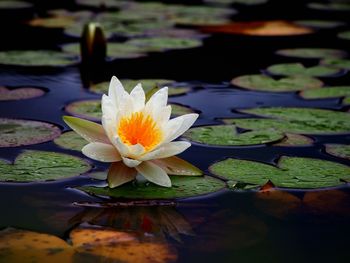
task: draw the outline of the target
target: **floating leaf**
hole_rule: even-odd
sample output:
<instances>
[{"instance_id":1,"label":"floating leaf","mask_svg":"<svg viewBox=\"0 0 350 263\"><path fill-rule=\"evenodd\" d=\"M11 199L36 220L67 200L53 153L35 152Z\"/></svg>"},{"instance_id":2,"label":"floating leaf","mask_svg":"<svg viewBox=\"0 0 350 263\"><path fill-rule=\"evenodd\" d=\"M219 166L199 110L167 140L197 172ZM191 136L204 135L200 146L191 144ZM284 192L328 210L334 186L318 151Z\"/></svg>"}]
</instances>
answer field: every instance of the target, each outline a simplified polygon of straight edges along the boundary
<instances>
[{"instance_id":1,"label":"floating leaf","mask_svg":"<svg viewBox=\"0 0 350 263\"><path fill-rule=\"evenodd\" d=\"M57 51L47 50L27 51L15 50L10 51L4 51L0 52L0 64L12 65L19 66L68 66L78 62L76 59L72 57Z\"/></svg>"},{"instance_id":2,"label":"floating leaf","mask_svg":"<svg viewBox=\"0 0 350 263\"><path fill-rule=\"evenodd\" d=\"M292 49L287 49L277 50L276 54L289 57L306 58L314 59L335 58L342 58L346 56L347 54L348 53L342 50L335 49L315 48L294 48Z\"/></svg>"},{"instance_id":3,"label":"floating leaf","mask_svg":"<svg viewBox=\"0 0 350 263\"><path fill-rule=\"evenodd\" d=\"M288 21L278 20L276 21L260 21L238 22L234 22L227 24L216 25L210 26L205 26L201 28L203 32L213 33L236 34L248 35L257 36L280 36L297 35L314 33L312 29L298 25Z\"/></svg>"},{"instance_id":4,"label":"floating leaf","mask_svg":"<svg viewBox=\"0 0 350 263\"><path fill-rule=\"evenodd\" d=\"M175 116L179 116L191 113L196 113L194 112L196 111L191 108L190 107L178 104L171 103L168 105L171 105L172 109L171 115L175 117Z\"/></svg>"},{"instance_id":5,"label":"floating leaf","mask_svg":"<svg viewBox=\"0 0 350 263\"><path fill-rule=\"evenodd\" d=\"M187 131L183 136L189 139L189 140L203 144L210 145L233 146L252 145L269 143L278 141L284 138L283 133L278 132L274 130L269 130L249 131L241 133L238 133L235 126L229 125L217 125L213 126L205 126L192 128Z\"/></svg>"},{"instance_id":6,"label":"floating leaf","mask_svg":"<svg viewBox=\"0 0 350 263\"><path fill-rule=\"evenodd\" d=\"M349 70L350 70L350 60L346 59L336 59L328 58L330 59L325 59L321 61L321 64L329 66L336 68L344 69Z\"/></svg>"},{"instance_id":7,"label":"floating leaf","mask_svg":"<svg viewBox=\"0 0 350 263\"><path fill-rule=\"evenodd\" d=\"M342 102L343 105L350 105L350 97L347 97L343 99Z\"/></svg>"},{"instance_id":8,"label":"floating leaf","mask_svg":"<svg viewBox=\"0 0 350 263\"><path fill-rule=\"evenodd\" d=\"M91 7L100 8L119 8L127 5L128 3L128 1L112 0L76 0L76 3L80 5Z\"/></svg>"},{"instance_id":9,"label":"floating leaf","mask_svg":"<svg viewBox=\"0 0 350 263\"><path fill-rule=\"evenodd\" d=\"M350 31L344 31L346 32L342 32L338 34L338 38L345 39L346 40L350 40Z\"/></svg>"},{"instance_id":10,"label":"floating leaf","mask_svg":"<svg viewBox=\"0 0 350 263\"><path fill-rule=\"evenodd\" d=\"M295 188L316 188L329 187L341 185L350 180L350 167L337 163L318 159L295 157L290 157L284 156L280 158L276 167L272 165L251 161L235 159L228 159L216 163L210 166L210 171L214 174L230 180L256 185L264 185L270 180L276 187Z\"/></svg>"},{"instance_id":11,"label":"floating leaf","mask_svg":"<svg viewBox=\"0 0 350 263\"><path fill-rule=\"evenodd\" d=\"M288 133L284 135L286 136L282 141L275 144L273 145L276 146L288 147L301 146L312 146L313 142L314 141L310 138L302 135L296 134Z\"/></svg>"},{"instance_id":12,"label":"floating leaf","mask_svg":"<svg viewBox=\"0 0 350 263\"><path fill-rule=\"evenodd\" d=\"M74 249L63 240L55 236L47 234L10 228L0 231L0 257L2 262L14 263L17 262L63 262L68 263L73 262Z\"/></svg>"},{"instance_id":13,"label":"floating leaf","mask_svg":"<svg viewBox=\"0 0 350 263\"><path fill-rule=\"evenodd\" d=\"M344 3L309 3L307 6L311 9L326 11L349 11L350 9L350 4Z\"/></svg>"},{"instance_id":14,"label":"floating leaf","mask_svg":"<svg viewBox=\"0 0 350 263\"><path fill-rule=\"evenodd\" d=\"M198 39L190 38L174 38L158 37L154 37L152 38L138 38L132 39L126 42L125 41L125 45L130 45L135 46L140 48L146 52L159 52L174 49L182 49L193 48L197 47L202 46L202 41Z\"/></svg>"},{"instance_id":15,"label":"floating leaf","mask_svg":"<svg viewBox=\"0 0 350 263\"><path fill-rule=\"evenodd\" d=\"M184 198L208 194L218 191L226 186L222 181L208 176L171 176L172 186L170 189L147 183L128 183L113 189L106 187L107 188L89 186L77 187L81 190L94 195L117 198L140 199L171 199Z\"/></svg>"},{"instance_id":16,"label":"floating leaf","mask_svg":"<svg viewBox=\"0 0 350 263\"><path fill-rule=\"evenodd\" d=\"M88 142L75 132L73 131L69 131L60 135L60 137L56 138L54 141L54 143L61 147L65 149L80 151L81 151L84 146L88 144Z\"/></svg>"},{"instance_id":17,"label":"floating leaf","mask_svg":"<svg viewBox=\"0 0 350 263\"><path fill-rule=\"evenodd\" d=\"M36 151L25 151L18 156L13 164L10 164L3 160L0 160L0 181L9 181L24 182L56 180L72 177L82 174L90 170L91 166L87 162L80 158L66 154L54 152Z\"/></svg>"},{"instance_id":18,"label":"floating leaf","mask_svg":"<svg viewBox=\"0 0 350 263\"><path fill-rule=\"evenodd\" d=\"M43 122L17 119L6 119L0 118L0 147L14 147L26 145L30 145L49 141L59 136L61 132L59 128L55 125Z\"/></svg>"},{"instance_id":19,"label":"floating leaf","mask_svg":"<svg viewBox=\"0 0 350 263\"><path fill-rule=\"evenodd\" d=\"M229 5L234 4L251 5L256 5L263 4L268 2L268 0L204 0L204 2L209 3L218 4L222 4Z\"/></svg>"},{"instance_id":20,"label":"floating leaf","mask_svg":"<svg viewBox=\"0 0 350 263\"><path fill-rule=\"evenodd\" d=\"M253 90L275 92L289 92L307 89L319 88L324 84L320 80L313 78L305 76L292 76L284 78L278 79L274 79L271 77L263 75L245 75L234 78L231 82L232 84L242 88Z\"/></svg>"},{"instance_id":21,"label":"floating leaf","mask_svg":"<svg viewBox=\"0 0 350 263\"><path fill-rule=\"evenodd\" d=\"M0 10L13 9L18 9L31 8L32 6L32 4L28 2L20 1L13 1L7 0L9 1L3 0L1 1L0 2Z\"/></svg>"},{"instance_id":22,"label":"floating leaf","mask_svg":"<svg viewBox=\"0 0 350 263\"><path fill-rule=\"evenodd\" d=\"M41 89L37 88L27 87L16 88L14 89L0 86L0 101L16 100L20 100L33 98L43 96L45 93L45 91Z\"/></svg>"},{"instance_id":23,"label":"floating leaf","mask_svg":"<svg viewBox=\"0 0 350 263\"><path fill-rule=\"evenodd\" d=\"M338 144L326 144L326 151L327 153L337 157L346 159L350 159L350 145Z\"/></svg>"},{"instance_id":24,"label":"floating leaf","mask_svg":"<svg viewBox=\"0 0 350 263\"><path fill-rule=\"evenodd\" d=\"M298 75L314 77L322 77L329 76L337 74L341 72L342 71L338 69L333 67L325 66L320 65L306 68L303 64L299 63L287 63L283 64L278 64L270 66L267 69L268 72L275 75L280 75L289 76Z\"/></svg>"},{"instance_id":25,"label":"floating leaf","mask_svg":"<svg viewBox=\"0 0 350 263\"><path fill-rule=\"evenodd\" d=\"M257 108L245 110L241 110L242 112L261 116L269 118L268 119L262 118L224 119L224 122L230 124L234 124L238 127L253 130L261 130L274 129L280 131L291 133L310 134L340 134L349 133L350 129L350 114L345 112L340 112L329 110L310 108L293 108L273 107L271 108Z\"/></svg>"},{"instance_id":26,"label":"floating leaf","mask_svg":"<svg viewBox=\"0 0 350 263\"><path fill-rule=\"evenodd\" d=\"M350 86L338 86L334 87L324 87L319 89L307 90L301 92L299 95L305 99L317 99L336 98L350 96Z\"/></svg>"},{"instance_id":27,"label":"floating leaf","mask_svg":"<svg viewBox=\"0 0 350 263\"><path fill-rule=\"evenodd\" d=\"M293 22L299 25L304 26L320 29L330 29L339 27L345 25L345 23L343 22L337 21L319 20L300 20Z\"/></svg>"}]
</instances>

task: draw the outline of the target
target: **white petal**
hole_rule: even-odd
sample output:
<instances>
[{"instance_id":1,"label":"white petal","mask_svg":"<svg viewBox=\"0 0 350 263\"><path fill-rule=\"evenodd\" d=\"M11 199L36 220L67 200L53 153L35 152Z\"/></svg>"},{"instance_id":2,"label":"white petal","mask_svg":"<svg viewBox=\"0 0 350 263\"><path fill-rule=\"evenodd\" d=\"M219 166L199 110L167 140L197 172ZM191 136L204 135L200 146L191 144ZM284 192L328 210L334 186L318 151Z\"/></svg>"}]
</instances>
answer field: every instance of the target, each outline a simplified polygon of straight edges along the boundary
<instances>
[{"instance_id":1,"label":"white petal","mask_svg":"<svg viewBox=\"0 0 350 263\"><path fill-rule=\"evenodd\" d=\"M159 114L161 114L163 108L166 106L168 97L168 89L169 88L165 87L161 89L154 94L153 95L146 104L145 107L145 111L149 114L156 120L158 119Z\"/></svg>"},{"instance_id":2,"label":"white petal","mask_svg":"<svg viewBox=\"0 0 350 263\"><path fill-rule=\"evenodd\" d=\"M123 162L116 162L111 165L108 172L108 179L107 177L109 187L112 188L119 186L130 181L134 180L137 174L137 172L135 169L127 167Z\"/></svg>"},{"instance_id":3,"label":"white petal","mask_svg":"<svg viewBox=\"0 0 350 263\"><path fill-rule=\"evenodd\" d=\"M165 158L179 154L184 151L191 146L191 143L183 141L178 141L174 142L170 142L151 152L146 154L140 158L140 160L145 161L149 160Z\"/></svg>"},{"instance_id":4,"label":"white petal","mask_svg":"<svg viewBox=\"0 0 350 263\"><path fill-rule=\"evenodd\" d=\"M63 119L67 125L71 128L82 137L89 142L100 142L108 144L112 144L111 143L105 132L104 128L101 125L94 122L89 121L82 119L70 116L64 116Z\"/></svg>"},{"instance_id":5,"label":"white petal","mask_svg":"<svg viewBox=\"0 0 350 263\"><path fill-rule=\"evenodd\" d=\"M83 147L82 152L83 154L92 159L103 162L116 162L121 160L121 157L119 153L114 146L107 144L97 142L93 142Z\"/></svg>"},{"instance_id":6,"label":"white petal","mask_svg":"<svg viewBox=\"0 0 350 263\"><path fill-rule=\"evenodd\" d=\"M119 137L117 136L115 136L113 140L113 143L115 143L116 147L121 155L122 156L129 156L129 147L123 143Z\"/></svg>"},{"instance_id":7,"label":"white petal","mask_svg":"<svg viewBox=\"0 0 350 263\"><path fill-rule=\"evenodd\" d=\"M141 144L138 144L134 145L127 145L129 153L128 157L135 159L138 159L139 156L143 154L144 154L145 150L145 149Z\"/></svg>"},{"instance_id":8,"label":"white petal","mask_svg":"<svg viewBox=\"0 0 350 263\"><path fill-rule=\"evenodd\" d=\"M117 122L117 111L116 107L112 101L108 96L104 95L102 97L101 109L102 107L102 124L104 129L110 140L112 140L112 139L116 132Z\"/></svg>"},{"instance_id":9,"label":"white petal","mask_svg":"<svg viewBox=\"0 0 350 263\"><path fill-rule=\"evenodd\" d=\"M163 128L165 125L169 120L171 115L171 111L172 111L171 105L169 105L167 106L162 108L159 113L157 120L156 118L155 120L158 125Z\"/></svg>"},{"instance_id":10,"label":"white petal","mask_svg":"<svg viewBox=\"0 0 350 263\"><path fill-rule=\"evenodd\" d=\"M122 159L125 165L131 168L137 167L142 161L131 159L126 157L122 157Z\"/></svg>"},{"instance_id":11,"label":"white petal","mask_svg":"<svg viewBox=\"0 0 350 263\"><path fill-rule=\"evenodd\" d=\"M186 114L170 120L166 126L165 129L165 134L167 134L167 139L166 137L165 142L169 142L177 138L190 128L197 119L199 115L195 113L190 113L192 114Z\"/></svg>"},{"instance_id":12,"label":"white petal","mask_svg":"<svg viewBox=\"0 0 350 263\"><path fill-rule=\"evenodd\" d=\"M140 83L131 91L130 95L132 99L133 103L133 111L136 112L141 111L145 106L145 94L143 89Z\"/></svg>"},{"instance_id":13,"label":"white petal","mask_svg":"<svg viewBox=\"0 0 350 263\"><path fill-rule=\"evenodd\" d=\"M166 187L171 187L171 181L169 177L165 171L157 165L150 162L143 162L138 166L137 165L136 170L141 174L149 181L158 185Z\"/></svg>"},{"instance_id":14,"label":"white petal","mask_svg":"<svg viewBox=\"0 0 350 263\"><path fill-rule=\"evenodd\" d=\"M116 106L120 105L121 102L127 93L124 88L119 79L114 76L113 76L110 83L108 92L108 96L110 97L112 101Z\"/></svg>"}]
</instances>

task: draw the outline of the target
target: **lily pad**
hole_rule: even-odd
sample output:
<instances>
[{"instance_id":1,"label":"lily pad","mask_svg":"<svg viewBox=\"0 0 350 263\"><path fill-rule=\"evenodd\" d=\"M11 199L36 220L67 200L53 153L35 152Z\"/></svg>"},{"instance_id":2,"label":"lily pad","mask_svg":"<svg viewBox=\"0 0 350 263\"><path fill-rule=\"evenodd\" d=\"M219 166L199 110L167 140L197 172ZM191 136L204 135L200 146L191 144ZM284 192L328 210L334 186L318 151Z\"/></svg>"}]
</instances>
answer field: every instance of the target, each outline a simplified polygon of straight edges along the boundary
<instances>
[{"instance_id":1,"label":"lily pad","mask_svg":"<svg viewBox=\"0 0 350 263\"><path fill-rule=\"evenodd\" d=\"M91 7L100 8L119 8L127 5L129 1L111 0L76 0L76 3L80 5Z\"/></svg>"},{"instance_id":2,"label":"lily pad","mask_svg":"<svg viewBox=\"0 0 350 263\"><path fill-rule=\"evenodd\" d=\"M346 40L350 40L350 31L344 31L346 32L342 32L338 34L338 38L345 39Z\"/></svg>"},{"instance_id":3,"label":"lily pad","mask_svg":"<svg viewBox=\"0 0 350 263\"><path fill-rule=\"evenodd\" d=\"M344 69L349 70L350 70L350 60L346 59L334 59L328 58L330 59L325 59L321 61L321 64L329 66L336 68Z\"/></svg>"},{"instance_id":4,"label":"lily pad","mask_svg":"<svg viewBox=\"0 0 350 263\"><path fill-rule=\"evenodd\" d=\"M277 187L292 188L318 188L338 186L350 181L350 167L337 163L318 159L295 157L290 157L284 156L279 159L277 166L246 160L232 159L228 159L215 163L209 168L212 173L226 179L253 185L264 185L270 181Z\"/></svg>"},{"instance_id":5,"label":"lily pad","mask_svg":"<svg viewBox=\"0 0 350 263\"><path fill-rule=\"evenodd\" d=\"M32 6L32 4L28 2L20 1L9 1L3 0L1 1L0 2L0 10L13 9L18 9L31 8Z\"/></svg>"},{"instance_id":6,"label":"lily pad","mask_svg":"<svg viewBox=\"0 0 350 263\"><path fill-rule=\"evenodd\" d=\"M236 127L232 125L216 125L214 126L205 126L192 128L185 133L184 136L185 137L192 141L208 145L233 146L251 145L264 144L278 141L284 138L284 134L273 130L269 130L249 131L241 133L238 133Z\"/></svg>"},{"instance_id":7,"label":"lily pad","mask_svg":"<svg viewBox=\"0 0 350 263\"><path fill-rule=\"evenodd\" d=\"M307 6L311 9L326 11L349 11L350 9L350 4L344 3L318 3L314 2L316 3L309 3Z\"/></svg>"},{"instance_id":8,"label":"lily pad","mask_svg":"<svg viewBox=\"0 0 350 263\"><path fill-rule=\"evenodd\" d=\"M88 142L75 132L73 131L69 131L60 135L60 137L56 138L54 141L54 143L61 147L65 149L80 151L81 151L84 146L88 144Z\"/></svg>"},{"instance_id":9,"label":"lily pad","mask_svg":"<svg viewBox=\"0 0 350 263\"><path fill-rule=\"evenodd\" d=\"M339 27L345 25L345 23L343 22L337 21L319 20L299 20L294 22L296 23L296 24L313 28L322 29L331 29Z\"/></svg>"},{"instance_id":10,"label":"lily pad","mask_svg":"<svg viewBox=\"0 0 350 263\"><path fill-rule=\"evenodd\" d=\"M319 89L307 90L300 92L300 96L305 99L317 99L336 98L350 96L350 86L337 86L335 87L324 87Z\"/></svg>"},{"instance_id":11,"label":"lily pad","mask_svg":"<svg viewBox=\"0 0 350 263\"><path fill-rule=\"evenodd\" d=\"M338 144L326 144L326 151L327 153L340 158L349 159L350 161L350 145Z\"/></svg>"},{"instance_id":12,"label":"lily pad","mask_svg":"<svg viewBox=\"0 0 350 263\"><path fill-rule=\"evenodd\" d=\"M204 2L208 3L219 4L223 4L227 5L236 4L249 5L247 6L253 5L257 5L266 3L270 0L204 0Z\"/></svg>"},{"instance_id":13,"label":"lily pad","mask_svg":"<svg viewBox=\"0 0 350 263\"><path fill-rule=\"evenodd\" d=\"M4 51L0 52L0 64L12 65L19 66L66 66L71 65L77 63L77 60L73 57L68 55L61 52L49 50L40 50L36 51L32 50L31 51L27 50L28 51L16 50L12 50L10 51Z\"/></svg>"},{"instance_id":14,"label":"lily pad","mask_svg":"<svg viewBox=\"0 0 350 263\"><path fill-rule=\"evenodd\" d=\"M168 104L171 105L172 109L171 115L174 116L179 116L191 113L195 113L195 110L194 110L188 106L172 103Z\"/></svg>"},{"instance_id":15,"label":"lily pad","mask_svg":"<svg viewBox=\"0 0 350 263\"><path fill-rule=\"evenodd\" d=\"M0 86L0 101L19 100L29 99L42 96L45 94L45 91L41 89L37 88L29 87L23 87L12 89L14 88L8 89L10 88Z\"/></svg>"},{"instance_id":16,"label":"lily pad","mask_svg":"<svg viewBox=\"0 0 350 263\"><path fill-rule=\"evenodd\" d=\"M59 128L55 125L43 122L17 119L10 119L0 118L0 147L14 147L27 145L31 145L45 142L49 141L59 136L61 132Z\"/></svg>"},{"instance_id":17,"label":"lily pad","mask_svg":"<svg viewBox=\"0 0 350 263\"><path fill-rule=\"evenodd\" d=\"M310 146L313 144L313 140L310 138L302 135L289 133L286 133L285 136L286 136L282 141L275 144L273 145L276 146L289 147L306 146Z\"/></svg>"},{"instance_id":18,"label":"lily pad","mask_svg":"<svg viewBox=\"0 0 350 263\"><path fill-rule=\"evenodd\" d=\"M336 68L323 65L321 65L310 67L305 67L303 64L299 63L286 63L284 64L279 64L273 65L268 67L267 70L270 74L276 75L291 76L298 75L314 77L323 77L335 75L340 73L342 71Z\"/></svg>"},{"instance_id":19,"label":"lily pad","mask_svg":"<svg viewBox=\"0 0 350 263\"><path fill-rule=\"evenodd\" d=\"M39 18L35 18L27 22L30 26L36 27L55 28L64 28L68 27L72 25L76 22L74 18L70 16L59 16L55 17L51 17Z\"/></svg>"},{"instance_id":20,"label":"lily pad","mask_svg":"<svg viewBox=\"0 0 350 263\"><path fill-rule=\"evenodd\" d=\"M257 108L245 110L241 110L241 112L262 116L267 118L252 118L230 119L224 119L224 123L233 124L241 128L253 130L261 130L274 129L282 132L302 134L345 134L350 132L350 114L346 112L341 112L329 110L310 108L293 108L274 107L270 108Z\"/></svg>"},{"instance_id":21,"label":"lily pad","mask_svg":"<svg viewBox=\"0 0 350 263\"><path fill-rule=\"evenodd\" d=\"M290 92L308 89L318 88L322 86L323 82L315 78L304 76L292 76L279 79L275 79L271 77L263 75L245 75L234 78L230 83L239 87L251 90L263 91L274 92Z\"/></svg>"},{"instance_id":22,"label":"lily pad","mask_svg":"<svg viewBox=\"0 0 350 263\"><path fill-rule=\"evenodd\" d=\"M315 48L295 48L291 49L287 49L277 50L276 54L288 57L307 58L314 59L335 58L342 58L346 56L348 52L341 50L335 49Z\"/></svg>"},{"instance_id":23,"label":"lily pad","mask_svg":"<svg viewBox=\"0 0 350 263\"><path fill-rule=\"evenodd\" d=\"M202 41L198 39L190 38L180 38L155 37L151 38L137 38L129 40L130 41L125 42L125 45L130 45L135 46L141 48L146 52L158 52L175 49L182 49L195 48L201 46L202 46Z\"/></svg>"},{"instance_id":24,"label":"lily pad","mask_svg":"<svg viewBox=\"0 0 350 263\"><path fill-rule=\"evenodd\" d=\"M350 97L347 97L343 99L342 102L343 105L350 105Z\"/></svg>"},{"instance_id":25,"label":"lily pad","mask_svg":"<svg viewBox=\"0 0 350 263\"><path fill-rule=\"evenodd\" d=\"M225 187L225 183L212 177L206 176L171 176L172 186L170 189L147 183L137 183L139 184L128 183L116 188L106 188L90 186L77 187L78 189L94 195L117 198L140 199L173 199L184 198L208 194L218 191Z\"/></svg>"},{"instance_id":26,"label":"lily pad","mask_svg":"<svg viewBox=\"0 0 350 263\"><path fill-rule=\"evenodd\" d=\"M3 160L0 160L0 181L30 182L34 182L43 181L64 179L82 174L90 170L91 168L90 164L80 158L66 154L54 152L36 151L25 151L18 156L13 164L11 164Z\"/></svg>"}]
</instances>

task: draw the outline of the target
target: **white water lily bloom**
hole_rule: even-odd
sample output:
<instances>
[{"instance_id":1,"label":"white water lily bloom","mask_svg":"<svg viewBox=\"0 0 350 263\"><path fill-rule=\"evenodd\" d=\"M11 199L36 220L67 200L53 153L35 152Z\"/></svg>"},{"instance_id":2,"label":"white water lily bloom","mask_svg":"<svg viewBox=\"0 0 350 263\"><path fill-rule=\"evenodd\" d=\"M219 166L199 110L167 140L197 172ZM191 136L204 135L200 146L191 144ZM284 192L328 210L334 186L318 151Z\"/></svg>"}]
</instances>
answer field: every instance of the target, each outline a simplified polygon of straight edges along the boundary
<instances>
[{"instance_id":1,"label":"white water lily bloom","mask_svg":"<svg viewBox=\"0 0 350 263\"><path fill-rule=\"evenodd\" d=\"M96 123L73 117L65 116L64 121L75 131L90 143L82 149L83 154L95 160L106 162L113 162L108 175L108 181L111 188L135 179L138 172L148 180L156 184L167 187L172 186L168 174L198 175L202 172L190 164L174 156L186 150L191 144L185 141L173 141L191 127L198 117L196 113L183 115L170 120L171 106L167 106L168 88L164 87L158 91L146 102L145 94L140 83L130 93L126 92L120 81L116 77L112 77L109 88L108 95L102 95L102 126Z\"/></svg>"}]
</instances>

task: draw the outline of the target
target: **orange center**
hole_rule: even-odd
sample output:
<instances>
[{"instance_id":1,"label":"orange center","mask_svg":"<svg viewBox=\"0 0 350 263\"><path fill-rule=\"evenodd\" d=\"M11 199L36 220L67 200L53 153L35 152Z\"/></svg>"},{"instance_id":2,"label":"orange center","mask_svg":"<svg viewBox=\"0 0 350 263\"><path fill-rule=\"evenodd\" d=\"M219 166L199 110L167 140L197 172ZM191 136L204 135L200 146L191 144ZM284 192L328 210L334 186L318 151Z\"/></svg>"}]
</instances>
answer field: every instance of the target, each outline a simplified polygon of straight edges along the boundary
<instances>
[{"instance_id":1,"label":"orange center","mask_svg":"<svg viewBox=\"0 0 350 263\"><path fill-rule=\"evenodd\" d=\"M142 112L137 112L127 117L123 117L120 121L118 130L118 134L124 144L131 145L141 144L146 150L150 150L156 146L160 142L162 138L162 132L156 123L151 116L147 115Z\"/></svg>"}]
</instances>

